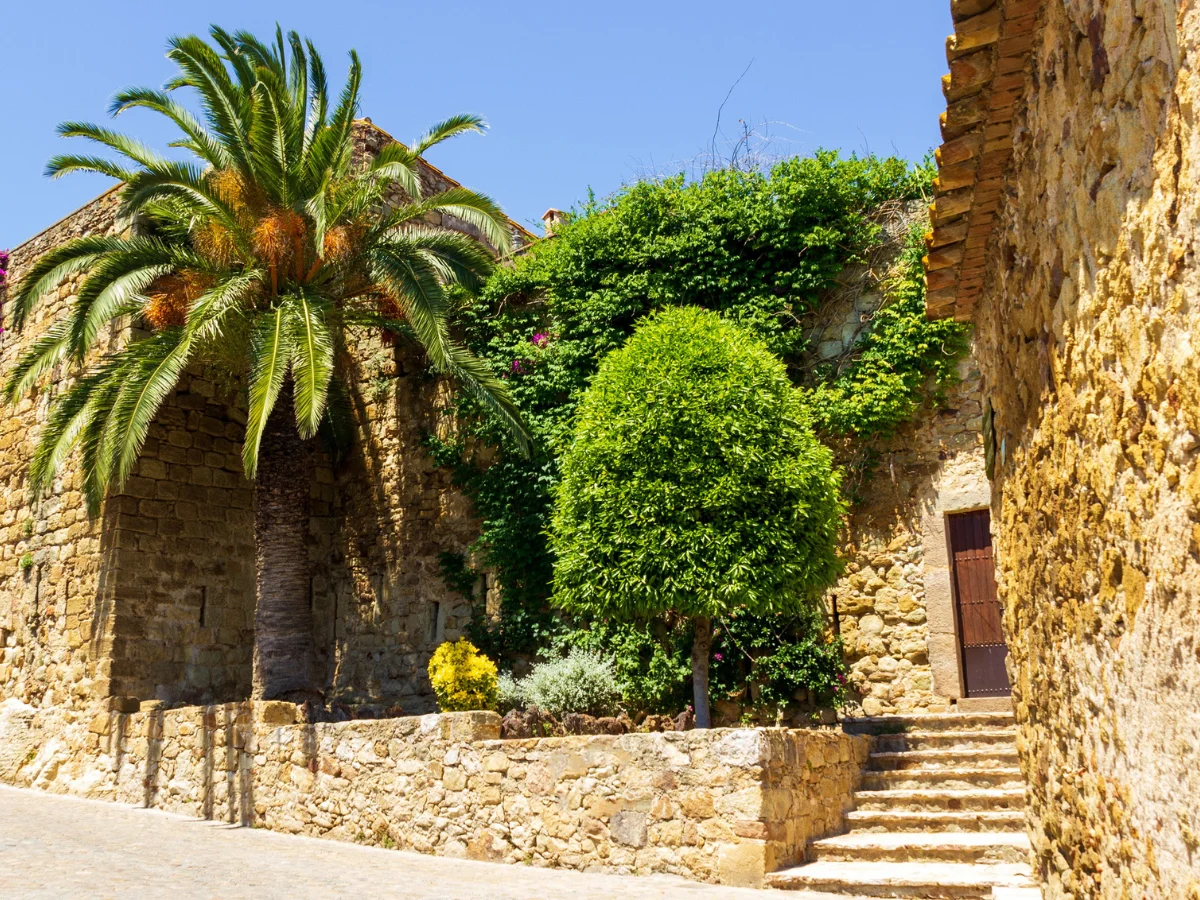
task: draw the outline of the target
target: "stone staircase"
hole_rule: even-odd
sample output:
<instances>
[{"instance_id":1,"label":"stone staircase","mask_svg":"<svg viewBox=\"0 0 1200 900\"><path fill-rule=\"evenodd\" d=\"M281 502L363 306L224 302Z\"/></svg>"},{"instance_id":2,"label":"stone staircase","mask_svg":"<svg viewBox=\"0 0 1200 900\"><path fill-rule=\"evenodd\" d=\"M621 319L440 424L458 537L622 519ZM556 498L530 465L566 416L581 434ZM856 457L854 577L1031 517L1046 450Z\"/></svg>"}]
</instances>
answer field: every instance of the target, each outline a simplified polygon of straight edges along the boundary
<instances>
[{"instance_id":1,"label":"stone staircase","mask_svg":"<svg viewBox=\"0 0 1200 900\"><path fill-rule=\"evenodd\" d=\"M848 833L810 843L807 863L769 875L768 886L780 889L810 891L841 896L981 900L1041 896L1031 882L1030 847L1025 831L1024 789L1017 761L1013 717L1007 713L971 713L850 719L845 730L874 736L869 768L855 797L855 809L847 815Z\"/></svg>"}]
</instances>

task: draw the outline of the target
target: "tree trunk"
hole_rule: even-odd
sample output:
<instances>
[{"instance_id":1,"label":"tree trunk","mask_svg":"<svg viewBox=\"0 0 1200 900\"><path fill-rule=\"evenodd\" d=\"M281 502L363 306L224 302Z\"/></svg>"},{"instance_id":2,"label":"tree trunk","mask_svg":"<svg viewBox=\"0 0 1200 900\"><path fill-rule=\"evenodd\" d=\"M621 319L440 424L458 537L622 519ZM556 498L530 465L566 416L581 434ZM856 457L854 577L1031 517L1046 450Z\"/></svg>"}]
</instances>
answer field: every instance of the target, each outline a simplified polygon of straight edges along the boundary
<instances>
[{"instance_id":1,"label":"tree trunk","mask_svg":"<svg viewBox=\"0 0 1200 900\"><path fill-rule=\"evenodd\" d=\"M694 638L691 658L694 690L695 728L711 728L711 719L709 705L709 667L712 630L710 617L698 616L693 619Z\"/></svg>"},{"instance_id":2,"label":"tree trunk","mask_svg":"<svg viewBox=\"0 0 1200 900\"><path fill-rule=\"evenodd\" d=\"M319 696L314 680L315 650L310 602L308 541L313 460L311 446L299 436L294 415L292 382L287 378L264 430L260 447L255 494L256 604L253 661L253 698L260 699L310 700Z\"/></svg>"}]
</instances>

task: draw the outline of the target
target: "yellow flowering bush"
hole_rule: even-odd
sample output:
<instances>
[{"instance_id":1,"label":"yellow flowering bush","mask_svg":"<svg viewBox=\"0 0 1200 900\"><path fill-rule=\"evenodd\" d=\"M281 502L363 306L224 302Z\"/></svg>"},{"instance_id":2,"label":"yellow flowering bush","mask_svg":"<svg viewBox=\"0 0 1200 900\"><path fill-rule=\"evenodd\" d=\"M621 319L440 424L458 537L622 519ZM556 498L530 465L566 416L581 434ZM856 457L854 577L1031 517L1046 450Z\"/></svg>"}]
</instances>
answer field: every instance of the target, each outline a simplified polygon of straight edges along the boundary
<instances>
[{"instance_id":1,"label":"yellow flowering bush","mask_svg":"<svg viewBox=\"0 0 1200 900\"><path fill-rule=\"evenodd\" d=\"M445 642L438 647L431 658L428 669L430 680L441 710L445 712L495 709L499 701L498 676L496 665L465 638L454 642Z\"/></svg>"}]
</instances>

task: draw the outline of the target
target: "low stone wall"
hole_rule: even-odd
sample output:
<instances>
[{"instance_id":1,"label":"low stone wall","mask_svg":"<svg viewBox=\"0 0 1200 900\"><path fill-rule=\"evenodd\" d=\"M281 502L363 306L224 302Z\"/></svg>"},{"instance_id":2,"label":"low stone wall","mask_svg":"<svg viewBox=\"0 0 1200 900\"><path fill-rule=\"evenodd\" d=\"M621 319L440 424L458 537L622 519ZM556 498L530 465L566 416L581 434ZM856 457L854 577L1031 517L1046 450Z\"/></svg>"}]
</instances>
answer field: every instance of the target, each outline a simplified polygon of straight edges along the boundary
<instances>
[{"instance_id":1,"label":"low stone wall","mask_svg":"<svg viewBox=\"0 0 1200 900\"><path fill-rule=\"evenodd\" d=\"M720 729L687 732L499 740L500 717L487 712L315 724L297 722L297 707L281 703L248 703L87 716L32 708L12 698L0 704L0 781L277 830L455 857L637 874L666 873L723 884L760 885L765 873L802 860L807 840L840 831L868 751L868 739L835 731L776 729Z\"/></svg>"}]
</instances>

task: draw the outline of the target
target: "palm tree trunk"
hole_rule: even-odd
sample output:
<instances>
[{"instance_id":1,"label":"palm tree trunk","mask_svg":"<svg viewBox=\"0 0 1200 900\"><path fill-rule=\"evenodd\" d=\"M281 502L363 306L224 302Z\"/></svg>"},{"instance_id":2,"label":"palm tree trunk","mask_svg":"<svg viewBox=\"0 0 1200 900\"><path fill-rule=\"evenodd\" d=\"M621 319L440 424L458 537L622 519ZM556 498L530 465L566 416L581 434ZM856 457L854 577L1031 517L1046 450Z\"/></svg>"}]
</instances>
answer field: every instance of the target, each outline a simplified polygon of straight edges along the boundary
<instances>
[{"instance_id":1,"label":"palm tree trunk","mask_svg":"<svg viewBox=\"0 0 1200 900\"><path fill-rule=\"evenodd\" d=\"M253 663L253 698L261 699L313 700L318 694L314 680L315 652L310 603L308 541L313 460L310 444L300 438L295 421L291 378L286 380L264 430L259 453L255 495L256 603Z\"/></svg>"},{"instance_id":2,"label":"palm tree trunk","mask_svg":"<svg viewBox=\"0 0 1200 900\"><path fill-rule=\"evenodd\" d=\"M712 632L711 618L703 616L698 616L693 619L694 633L693 645L691 657L694 691L695 728L711 728L711 719L709 705L709 667Z\"/></svg>"}]
</instances>

